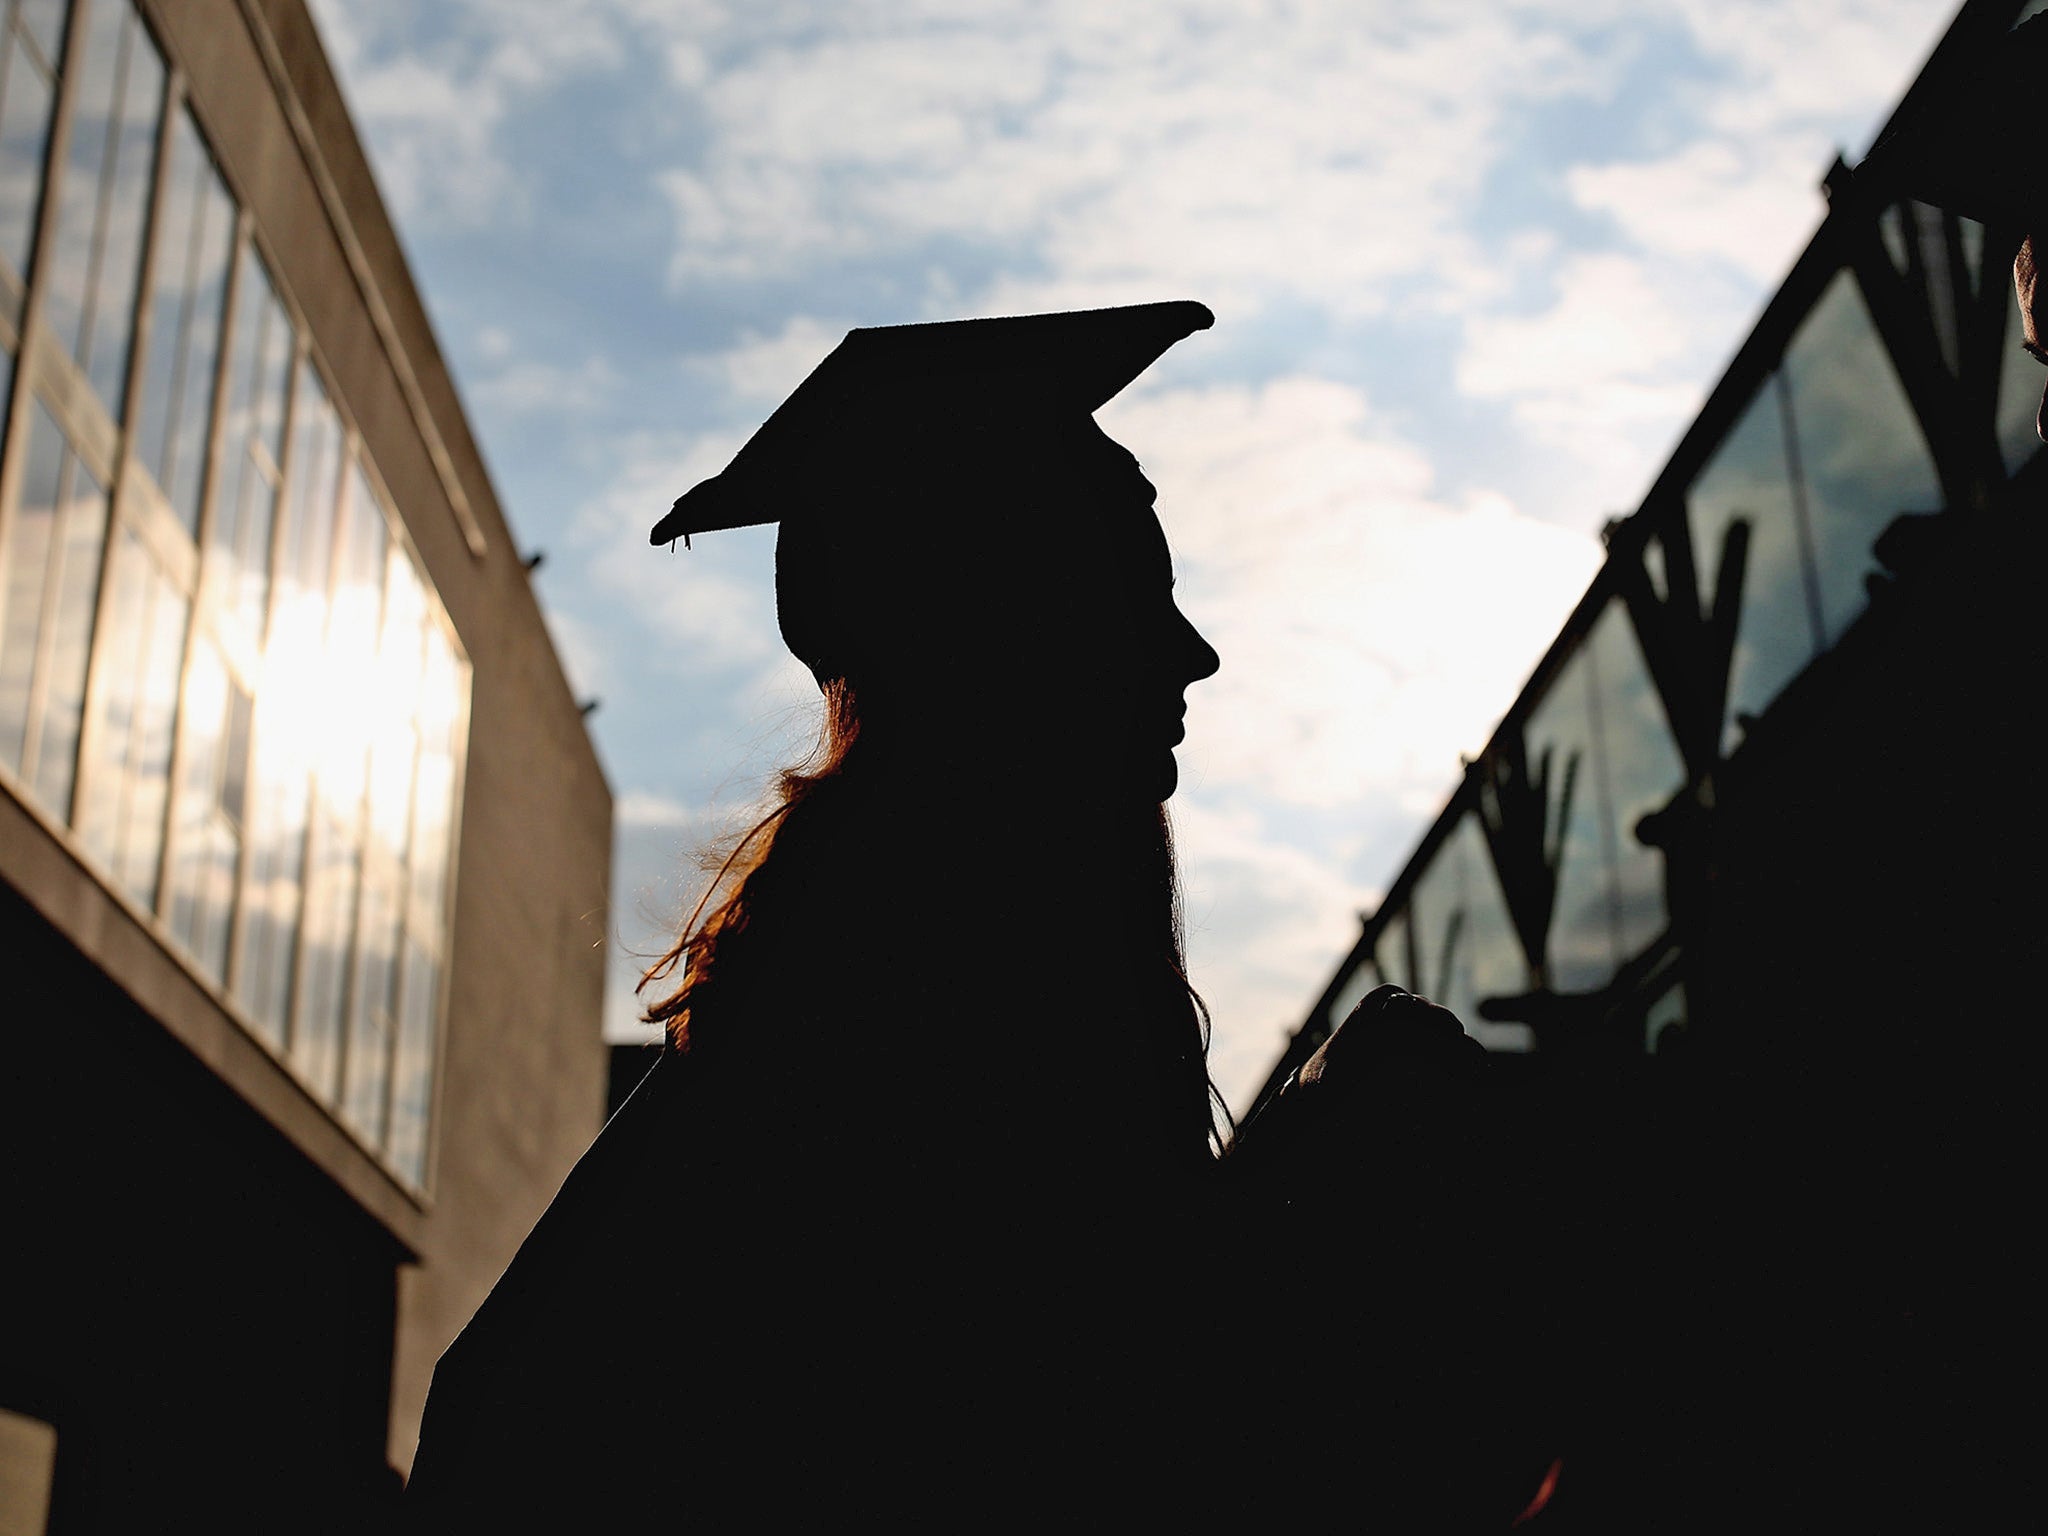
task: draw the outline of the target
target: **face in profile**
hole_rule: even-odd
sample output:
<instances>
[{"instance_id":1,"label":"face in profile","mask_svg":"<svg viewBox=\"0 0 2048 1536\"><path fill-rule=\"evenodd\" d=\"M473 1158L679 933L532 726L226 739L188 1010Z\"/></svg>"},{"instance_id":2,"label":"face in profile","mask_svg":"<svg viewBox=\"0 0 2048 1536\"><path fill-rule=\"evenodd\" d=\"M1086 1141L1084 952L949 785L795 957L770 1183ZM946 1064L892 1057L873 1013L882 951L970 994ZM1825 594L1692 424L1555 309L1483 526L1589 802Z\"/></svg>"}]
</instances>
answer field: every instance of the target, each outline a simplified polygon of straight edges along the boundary
<instances>
[{"instance_id":1,"label":"face in profile","mask_svg":"<svg viewBox=\"0 0 2048 1536\"><path fill-rule=\"evenodd\" d=\"M1088 467L1084 504L1068 526L1074 558L1055 575L1041 640L1049 681L1059 696L1047 702L1065 725L1047 723L1068 736L1063 745L1069 771L1110 773L1155 803L1169 799L1179 784L1174 749L1185 739L1186 688L1218 672L1221 659L1175 602L1172 560L1155 507L1156 492L1128 451L1103 437Z\"/></svg>"}]
</instances>

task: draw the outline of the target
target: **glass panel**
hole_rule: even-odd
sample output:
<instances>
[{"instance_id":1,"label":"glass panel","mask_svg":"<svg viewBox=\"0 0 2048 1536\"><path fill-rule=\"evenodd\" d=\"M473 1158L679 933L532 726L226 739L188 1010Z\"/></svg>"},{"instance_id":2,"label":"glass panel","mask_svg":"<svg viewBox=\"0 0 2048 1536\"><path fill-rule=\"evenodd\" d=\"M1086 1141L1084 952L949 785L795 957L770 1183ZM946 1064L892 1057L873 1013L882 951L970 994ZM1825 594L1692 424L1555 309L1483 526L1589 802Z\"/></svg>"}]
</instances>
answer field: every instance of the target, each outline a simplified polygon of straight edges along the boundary
<instances>
[{"instance_id":1,"label":"glass panel","mask_svg":"<svg viewBox=\"0 0 2048 1536\"><path fill-rule=\"evenodd\" d=\"M350 989L345 1091L340 1106L344 1116L372 1146L382 1142L394 1027L393 1015L401 909L395 872L387 870L365 882L358 922L354 972Z\"/></svg>"},{"instance_id":2,"label":"glass panel","mask_svg":"<svg viewBox=\"0 0 2048 1536\"><path fill-rule=\"evenodd\" d=\"M0 759L16 772L25 772L32 690L40 644L43 602L63 466L68 454L64 438L39 401L29 412L27 450L18 507L10 522L4 558L4 613L0 613Z\"/></svg>"},{"instance_id":3,"label":"glass panel","mask_svg":"<svg viewBox=\"0 0 2048 1536\"><path fill-rule=\"evenodd\" d=\"M416 1187L423 1183L434 1066L435 1020L439 1007L440 967L431 952L407 934L399 993L390 1122L386 1147L388 1160L401 1178Z\"/></svg>"},{"instance_id":4,"label":"glass panel","mask_svg":"<svg viewBox=\"0 0 2048 1536\"><path fill-rule=\"evenodd\" d=\"M189 603L155 565L133 532L124 528L116 551L101 642L107 686L94 775L78 821L83 841L133 899L145 907L153 904L162 845L178 681Z\"/></svg>"},{"instance_id":5,"label":"glass panel","mask_svg":"<svg viewBox=\"0 0 2048 1536\"><path fill-rule=\"evenodd\" d=\"M378 717L376 657L387 538L386 525L359 466L350 465L350 491L338 545L318 724L321 742L318 759L323 795L337 805L357 803L365 789L368 750Z\"/></svg>"},{"instance_id":6,"label":"glass panel","mask_svg":"<svg viewBox=\"0 0 2048 1536\"><path fill-rule=\"evenodd\" d=\"M280 564L281 607L316 602L323 631L341 463L342 432L338 419L310 359L300 361L293 413L294 441Z\"/></svg>"},{"instance_id":7,"label":"glass panel","mask_svg":"<svg viewBox=\"0 0 2048 1536\"><path fill-rule=\"evenodd\" d=\"M291 718L296 695L287 681L274 693L266 691L260 708L251 795L249 872L243 895L243 942L235 984L235 996L272 1046L284 1044L305 855L311 764L304 730Z\"/></svg>"},{"instance_id":8,"label":"glass panel","mask_svg":"<svg viewBox=\"0 0 2048 1536\"><path fill-rule=\"evenodd\" d=\"M291 1034L291 1059L319 1096L330 1103L338 1097L343 996L359 869L356 806L339 811L323 800L313 819L301 950L298 964L299 982Z\"/></svg>"},{"instance_id":9,"label":"glass panel","mask_svg":"<svg viewBox=\"0 0 2048 1536\"><path fill-rule=\"evenodd\" d=\"M70 0L22 0L17 13L20 24L25 28L47 64L55 68L60 59L64 21L70 8Z\"/></svg>"},{"instance_id":10,"label":"glass panel","mask_svg":"<svg viewBox=\"0 0 2048 1536\"><path fill-rule=\"evenodd\" d=\"M68 820L82 716L89 650L107 521L107 496L84 465L74 455L69 458L66 490L50 586L54 604L46 629L45 676L33 787L44 802Z\"/></svg>"},{"instance_id":11,"label":"glass panel","mask_svg":"<svg viewBox=\"0 0 2048 1536\"><path fill-rule=\"evenodd\" d=\"M1832 646L1867 605L1866 576L1880 569L1870 552L1875 539L1899 514L1940 510L1944 502L1928 448L1852 275L1838 272L1788 348L1783 368L1789 384L1798 461L1805 485L1825 643Z\"/></svg>"},{"instance_id":12,"label":"glass panel","mask_svg":"<svg viewBox=\"0 0 2048 1536\"><path fill-rule=\"evenodd\" d=\"M187 674L183 710L184 758L177 802L167 916L169 928L212 980L224 981L233 911L233 887L240 842L239 803L245 768L235 760L247 752L247 695L235 684L214 642L196 640ZM238 804L230 815L230 795Z\"/></svg>"},{"instance_id":13,"label":"glass panel","mask_svg":"<svg viewBox=\"0 0 2048 1536\"><path fill-rule=\"evenodd\" d=\"M0 76L0 261L18 285L26 274L42 187L46 152L55 93L53 75L16 40L0 39L7 44ZM45 53L45 61L55 64L55 50Z\"/></svg>"},{"instance_id":14,"label":"glass panel","mask_svg":"<svg viewBox=\"0 0 2048 1536\"><path fill-rule=\"evenodd\" d=\"M379 856L395 864L404 858L417 751L419 706L421 697L423 592L403 549L394 547L389 554L383 630L379 645L373 694L376 713L371 763L368 835Z\"/></svg>"},{"instance_id":15,"label":"glass panel","mask_svg":"<svg viewBox=\"0 0 2048 1536\"><path fill-rule=\"evenodd\" d=\"M1374 945L1374 965L1385 982L1416 990L1417 982L1412 973L1408 948L1408 925L1404 911L1385 921Z\"/></svg>"},{"instance_id":16,"label":"glass panel","mask_svg":"<svg viewBox=\"0 0 2048 1536\"><path fill-rule=\"evenodd\" d=\"M106 494L69 449L53 420L38 400L30 414L28 459L5 553L5 618L0 634L0 748L46 808L61 818L69 817L94 606L107 521ZM33 740L33 761L25 759Z\"/></svg>"},{"instance_id":17,"label":"glass panel","mask_svg":"<svg viewBox=\"0 0 2048 1536\"><path fill-rule=\"evenodd\" d=\"M151 336L139 436L141 458L190 533L198 530L200 484L212 412L212 398L235 209L186 109L175 117L164 210L152 282Z\"/></svg>"},{"instance_id":18,"label":"glass panel","mask_svg":"<svg viewBox=\"0 0 2048 1536\"><path fill-rule=\"evenodd\" d=\"M1746 579L1731 673L1724 750L1731 750L1740 741L1739 716L1760 714L1784 685L1816 656L1820 645L1809 606L1786 459L1781 406L1773 379L1760 390L1688 492L1687 505L1703 606L1711 604L1727 531L1740 518L1750 526Z\"/></svg>"},{"instance_id":19,"label":"glass panel","mask_svg":"<svg viewBox=\"0 0 2048 1536\"><path fill-rule=\"evenodd\" d=\"M1590 666L1591 699L1599 731L1601 775L1598 780L1611 828L1609 840L1615 867L1615 913L1620 957L1627 960L1642 952L1668 926L1662 854L1638 841L1633 831L1643 816L1666 805L1684 782L1684 770L1662 703L1651 680L1632 624L1622 604L1610 603L1590 629L1584 648Z\"/></svg>"},{"instance_id":20,"label":"glass panel","mask_svg":"<svg viewBox=\"0 0 2048 1536\"><path fill-rule=\"evenodd\" d=\"M239 280L233 351L230 362L219 481L215 491L209 558L222 585L221 599L229 620L250 637L260 634L269 579L270 548L278 496L278 468L292 341L288 322L254 247L245 246Z\"/></svg>"},{"instance_id":21,"label":"glass panel","mask_svg":"<svg viewBox=\"0 0 2048 1536\"><path fill-rule=\"evenodd\" d=\"M450 850L457 755L460 745L456 734L461 721L464 678L461 664L440 626L431 622L425 626L425 669L419 717L421 744L415 789L409 865L414 915L407 921L410 934L430 933L437 951L441 943L442 909Z\"/></svg>"},{"instance_id":22,"label":"glass panel","mask_svg":"<svg viewBox=\"0 0 2048 1536\"><path fill-rule=\"evenodd\" d=\"M1599 782L1602 769L1593 713L1593 664L1584 646L1568 660L1530 716L1525 732L1531 774L1540 774L1548 757L1549 797L1546 809L1547 840L1561 820L1564 830L1547 951L1549 985L1560 994L1595 990L1610 981L1618 963L1618 920L1612 875L1610 826L1601 812Z\"/></svg>"},{"instance_id":23,"label":"glass panel","mask_svg":"<svg viewBox=\"0 0 2048 1536\"><path fill-rule=\"evenodd\" d=\"M44 317L61 345L79 362L111 416L119 417L133 327L140 261L163 85L163 66L154 44L129 5L93 6L68 146L66 177L44 305Z\"/></svg>"},{"instance_id":24,"label":"glass panel","mask_svg":"<svg viewBox=\"0 0 2048 1536\"><path fill-rule=\"evenodd\" d=\"M2016 291L2007 285L2008 312L1998 392L1996 431L2007 474L2015 474L2042 446L2037 426L2048 376L2041 363L2021 348L2023 333Z\"/></svg>"},{"instance_id":25,"label":"glass panel","mask_svg":"<svg viewBox=\"0 0 2048 1536\"><path fill-rule=\"evenodd\" d=\"M1457 1014L1470 1033L1491 1049L1527 1050L1532 1042L1527 1026L1494 1024L1480 1018L1478 1004L1484 998L1522 993L1529 985L1526 967L1477 817L1468 811L1458 822L1414 885L1407 912L1418 936L1422 971L1420 991Z\"/></svg>"}]
</instances>

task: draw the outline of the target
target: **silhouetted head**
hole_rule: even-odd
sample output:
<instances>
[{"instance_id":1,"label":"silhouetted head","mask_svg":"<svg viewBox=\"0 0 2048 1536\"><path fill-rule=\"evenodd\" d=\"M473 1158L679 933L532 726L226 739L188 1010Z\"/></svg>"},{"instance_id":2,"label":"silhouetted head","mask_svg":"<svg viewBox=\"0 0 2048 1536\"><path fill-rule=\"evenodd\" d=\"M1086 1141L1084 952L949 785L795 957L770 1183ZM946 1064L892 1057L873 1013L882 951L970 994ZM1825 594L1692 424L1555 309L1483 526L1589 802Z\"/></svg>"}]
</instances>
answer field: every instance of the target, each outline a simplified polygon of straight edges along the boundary
<instances>
[{"instance_id":1,"label":"silhouetted head","mask_svg":"<svg viewBox=\"0 0 2048 1536\"><path fill-rule=\"evenodd\" d=\"M1091 413L1180 337L1211 322L1199 304L1157 304L1113 310L856 330L819 366L721 474L689 491L652 533L653 541L749 523L778 521L777 612L784 640L821 683L851 690L869 752L888 744L1022 774L1041 785L1084 782L1161 801L1173 792L1187 685L1216 671L1219 659L1174 603L1172 568L1150 485L1132 454L1102 433Z\"/></svg>"},{"instance_id":2,"label":"silhouetted head","mask_svg":"<svg viewBox=\"0 0 2048 1536\"><path fill-rule=\"evenodd\" d=\"M1856 172L1856 182L1881 202L1908 197L1982 223L2009 251L2017 243L2014 276L2023 332L2016 342L2040 361L2048 363L2037 276L2040 255L2048 254L2048 161L2042 151L2042 95L2048 84L2048 14L2006 31L1979 37L1976 47L1944 59L1910 98ZM2036 431L2048 441L2048 397L2044 397Z\"/></svg>"}]
</instances>

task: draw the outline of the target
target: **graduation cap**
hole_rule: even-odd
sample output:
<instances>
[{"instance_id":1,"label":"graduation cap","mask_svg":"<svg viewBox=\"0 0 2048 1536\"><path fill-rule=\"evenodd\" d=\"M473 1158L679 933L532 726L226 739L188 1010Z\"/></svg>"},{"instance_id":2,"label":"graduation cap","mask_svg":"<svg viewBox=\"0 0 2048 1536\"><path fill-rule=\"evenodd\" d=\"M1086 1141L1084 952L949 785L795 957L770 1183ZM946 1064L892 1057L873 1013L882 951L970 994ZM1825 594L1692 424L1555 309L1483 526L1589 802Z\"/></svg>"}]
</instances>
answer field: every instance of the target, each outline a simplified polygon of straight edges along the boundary
<instances>
[{"instance_id":1,"label":"graduation cap","mask_svg":"<svg viewBox=\"0 0 2048 1536\"><path fill-rule=\"evenodd\" d=\"M2048 142L2043 135L2043 101L2048 98L2048 14L1988 38L1974 53L1945 70L1894 119L1855 172L1855 182L1883 202L1907 197L2019 235L2048 230Z\"/></svg>"},{"instance_id":2,"label":"graduation cap","mask_svg":"<svg viewBox=\"0 0 2048 1536\"><path fill-rule=\"evenodd\" d=\"M1084 433L1101 438L1090 417L1180 339L1213 324L1213 314L1198 302L1176 301L1095 310L853 329L751 437L723 472L689 489L649 533L653 545L712 531L779 522L776 580L779 624L790 648L823 681L838 671L852 640L884 610L916 596L915 583L901 569L919 539L942 529L943 518L999 517L1003 487L1064 458Z\"/></svg>"}]
</instances>

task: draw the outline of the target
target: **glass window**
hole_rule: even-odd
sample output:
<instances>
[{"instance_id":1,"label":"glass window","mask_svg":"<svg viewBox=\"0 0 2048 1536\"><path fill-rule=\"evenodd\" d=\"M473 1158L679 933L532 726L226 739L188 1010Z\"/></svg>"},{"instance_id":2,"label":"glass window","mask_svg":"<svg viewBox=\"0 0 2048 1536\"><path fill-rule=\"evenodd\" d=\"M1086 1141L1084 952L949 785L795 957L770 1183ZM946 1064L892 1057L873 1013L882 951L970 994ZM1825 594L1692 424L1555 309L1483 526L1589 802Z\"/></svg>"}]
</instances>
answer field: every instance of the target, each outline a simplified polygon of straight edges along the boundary
<instances>
[{"instance_id":1,"label":"glass window","mask_svg":"<svg viewBox=\"0 0 2048 1536\"><path fill-rule=\"evenodd\" d=\"M199 494L213 407L213 393L235 209L188 110L181 108L172 122L169 167L153 265L149 346L139 431L139 457L189 532L196 534L199 524Z\"/></svg>"},{"instance_id":2,"label":"glass window","mask_svg":"<svg viewBox=\"0 0 2048 1536\"><path fill-rule=\"evenodd\" d=\"M421 585L403 548L394 545L389 553L383 628L375 664L368 833L377 856L396 864L404 859L417 752L422 681L424 600Z\"/></svg>"},{"instance_id":3,"label":"glass window","mask_svg":"<svg viewBox=\"0 0 2048 1536\"><path fill-rule=\"evenodd\" d=\"M1810 529L1824 645L1833 645L1868 604L1866 577L1880 569L1870 552L1875 539L1899 514L1940 510L1944 502L1930 454L1889 355L1877 335L1854 277L1847 271L1836 274L1788 347L1782 370L1789 396L1787 416ZM1932 285L1946 294L1946 282Z\"/></svg>"},{"instance_id":4,"label":"glass window","mask_svg":"<svg viewBox=\"0 0 2048 1536\"><path fill-rule=\"evenodd\" d=\"M1420 991L1457 1014L1474 1036L1491 1049L1527 1050L1532 1040L1525 1025L1491 1023L1480 1017L1478 1004L1486 998L1523 993L1529 986L1528 972L1476 813L1463 814L1414 885L1407 913L1417 935L1422 970Z\"/></svg>"},{"instance_id":5,"label":"glass window","mask_svg":"<svg viewBox=\"0 0 2048 1536\"><path fill-rule=\"evenodd\" d=\"M430 935L437 951L440 947L447 873L450 858L457 762L461 744L466 677L465 668L439 624L426 624L420 716L420 744L410 841L411 914L408 919L408 933Z\"/></svg>"},{"instance_id":6,"label":"glass window","mask_svg":"<svg viewBox=\"0 0 2048 1536\"><path fill-rule=\"evenodd\" d=\"M337 805L359 802L367 784L368 752L379 717L377 651L388 536L383 516L359 464L351 462L348 475L349 493L341 516L320 694L324 703L317 720L321 743L316 757L324 796Z\"/></svg>"},{"instance_id":7,"label":"glass window","mask_svg":"<svg viewBox=\"0 0 2048 1536\"><path fill-rule=\"evenodd\" d=\"M2048 370L2020 346L2023 331L2016 292L2007 284L2008 311L1997 396L1996 432L2007 474L2015 474L2043 446L2036 426L2042 405L2044 385L2048 385Z\"/></svg>"},{"instance_id":8,"label":"glass window","mask_svg":"<svg viewBox=\"0 0 2048 1536\"><path fill-rule=\"evenodd\" d=\"M1584 647L1597 745L1595 785L1610 832L1607 842L1613 858L1616 940L1621 959L1632 959L1662 934L1668 923L1662 854L1638 841L1633 830L1644 816L1665 806L1685 781L1684 766L1624 604L1610 602L1589 630Z\"/></svg>"},{"instance_id":9,"label":"glass window","mask_svg":"<svg viewBox=\"0 0 2048 1536\"><path fill-rule=\"evenodd\" d=\"M372 865L372 875L364 881L357 926L353 973L349 989L345 1087L340 1106L344 1118L374 1147L383 1141L395 1020L394 1015L402 908L395 873L387 866Z\"/></svg>"},{"instance_id":10,"label":"glass window","mask_svg":"<svg viewBox=\"0 0 2048 1536\"><path fill-rule=\"evenodd\" d=\"M249 694L235 681L215 641L195 639L185 681L181 780L176 805L167 917L170 930L215 982L225 980L233 913L234 885L246 812L251 703Z\"/></svg>"},{"instance_id":11,"label":"glass window","mask_svg":"<svg viewBox=\"0 0 2048 1536\"><path fill-rule=\"evenodd\" d=\"M11 290L10 298L18 302L30 254L44 177L45 161L60 60L61 7L46 0L41 4L15 5L0 3L0 286Z\"/></svg>"},{"instance_id":12,"label":"glass window","mask_svg":"<svg viewBox=\"0 0 2048 1536\"><path fill-rule=\"evenodd\" d=\"M1601 812L1593 657L1583 645L1565 664L1530 715L1525 731L1531 775L1548 775L1545 815L1547 846L1562 828L1546 957L1548 984L1559 993L1597 990L1611 979L1619 963L1619 922L1612 877L1612 826Z\"/></svg>"},{"instance_id":13,"label":"glass window","mask_svg":"<svg viewBox=\"0 0 2048 1536\"><path fill-rule=\"evenodd\" d=\"M304 696L287 686L264 692L257 707L251 795L248 872L242 896L242 946L233 993L272 1047L285 1045L304 865L312 765L306 728L293 716L305 706Z\"/></svg>"},{"instance_id":14,"label":"glass window","mask_svg":"<svg viewBox=\"0 0 2048 1536\"><path fill-rule=\"evenodd\" d=\"M360 867L358 845L359 805L338 806L318 797L312 823L296 993L290 1041L290 1058L319 1097L332 1104L339 1095L344 994Z\"/></svg>"},{"instance_id":15,"label":"glass window","mask_svg":"<svg viewBox=\"0 0 2048 1536\"><path fill-rule=\"evenodd\" d=\"M1782 406L1774 375L1754 398L1687 493L1687 507L1702 605L1710 605L1729 527L1740 519L1750 526L1747 564L1730 679L1725 751L1740 743L1739 716L1760 714L1788 681L1812 661L1822 644L1802 556L1786 456Z\"/></svg>"},{"instance_id":16,"label":"glass window","mask_svg":"<svg viewBox=\"0 0 2048 1536\"><path fill-rule=\"evenodd\" d=\"M216 583L225 620L250 637L260 636L268 590L271 543L280 490L286 393L290 378L293 340L288 320L254 245L244 245L238 279L234 341L228 376L222 450L208 553L210 580Z\"/></svg>"},{"instance_id":17,"label":"glass window","mask_svg":"<svg viewBox=\"0 0 2048 1536\"><path fill-rule=\"evenodd\" d=\"M164 83L164 66L151 38L129 4L92 5L71 124L66 172L44 302L44 318L61 346L79 363L111 417L119 419L135 315L140 260Z\"/></svg>"},{"instance_id":18,"label":"glass window","mask_svg":"<svg viewBox=\"0 0 2048 1536\"><path fill-rule=\"evenodd\" d=\"M1404 910L1385 920L1374 945L1373 963L1382 981L1416 991L1419 984L1414 973L1407 917Z\"/></svg>"},{"instance_id":19,"label":"glass window","mask_svg":"<svg viewBox=\"0 0 2048 1536\"><path fill-rule=\"evenodd\" d=\"M242 905L242 950L234 985L235 994L272 1046L285 1047L294 981L311 807L312 777L331 735L323 701L327 698L326 652L330 581L343 446L341 425L309 360L301 360L293 393L291 467L279 531L278 582L264 649L256 712L249 869Z\"/></svg>"},{"instance_id":20,"label":"glass window","mask_svg":"<svg viewBox=\"0 0 2048 1536\"><path fill-rule=\"evenodd\" d=\"M157 566L133 530L122 528L108 581L107 618L98 641L103 653L100 673L106 678L90 778L78 822L84 844L137 903L153 907L163 841L173 729L189 600Z\"/></svg>"},{"instance_id":21,"label":"glass window","mask_svg":"<svg viewBox=\"0 0 2048 1536\"><path fill-rule=\"evenodd\" d=\"M0 756L53 815L68 820L82 715L88 654L107 520L107 495L73 453L48 411L37 400L29 411L27 456L18 500L0 562Z\"/></svg>"}]
</instances>

